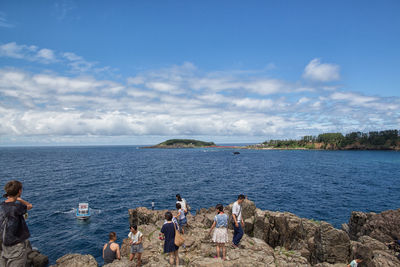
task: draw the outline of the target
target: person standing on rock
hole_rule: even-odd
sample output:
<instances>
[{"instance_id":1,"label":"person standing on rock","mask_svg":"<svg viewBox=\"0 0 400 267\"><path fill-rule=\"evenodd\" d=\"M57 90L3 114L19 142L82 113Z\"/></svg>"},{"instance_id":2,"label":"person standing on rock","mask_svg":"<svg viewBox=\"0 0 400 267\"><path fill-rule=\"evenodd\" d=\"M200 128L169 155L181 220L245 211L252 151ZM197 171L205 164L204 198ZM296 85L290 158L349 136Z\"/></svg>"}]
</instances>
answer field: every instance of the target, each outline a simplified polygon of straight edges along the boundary
<instances>
[{"instance_id":1,"label":"person standing on rock","mask_svg":"<svg viewBox=\"0 0 400 267\"><path fill-rule=\"evenodd\" d=\"M180 194L177 194L176 197L177 201L176 202L177 205L178 203L182 206L181 207L184 211L184 213L185 217L188 213L188 209L187 205L186 200L181 197Z\"/></svg>"},{"instance_id":2,"label":"person standing on rock","mask_svg":"<svg viewBox=\"0 0 400 267\"><path fill-rule=\"evenodd\" d=\"M233 221L234 233L232 243L233 248L238 248L239 243L243 235L243 231L244 223L242 213L242 203L246 197L242 194L240 194L236 202L234 202L232 209L232 217Z\"/></svg>"},{"instance_id":3,"label":"person standing on rock","mask_svg":"<svg viewBox=\"0 0 400 267\"><path fill-rule=\"evenodd\" d=\"M172 222L173 217L172 213L168 211L168 212L165 213L165 219L168 221L161 227L161 232L164 236L164 253L169 253L169 262L172 266L173 265L175 260L176 267L177 266L179 266L179 255L178 251L179 247L175 245L174 240L175 242L175 232L177 229L177 225L174 225L176 224Z\"/></svg>"},{"instance_id":4,"label":"person standing on rock","mask_svg":"<svg viewBox=\"0 0 400 267\"><path fill-rule=\"evenodd\" d=\"M226 261L226 250L225 245L228 241L228 234L227 230L228 222L228 216L224 213L222 204L218 204L216 205L216 209L217 215L214 217L214 221L209 233L210 235L214 227L216 228L214 231L212 239L217 245L216 248L216 254L215 258L218 258L220 253L219 253L221 249L222 251L222 259Z\"/></svg>"},{"instance_id":5,"label":"person standing on rock","mask_svg":"<svg viewBox=\"0 0 400 267\"><path fill-rule=\"evenodd\" d=\"M109 235L109 242L104 245L103 248L103 254L104 264L108 264L113 262L116 259L120 260L121 258L119 245L115 242L117 240L117 236L115 232L110 232Z\"/></svg>"},{"instance_id":6,"label":"person standing on rock","mask_svg":"<svg viewBox=\"0 0 400 267\"><path fill-rule=\"evenodd\" d=\"M32 204L26 201L21 198L22 192L22 183L18 181L14 180L7 183L4 188L6 193L2 196L8 198L0 204L0 236L2 243L2 251L0 261L0 266L15 267L26 266L28 247L28 238L30 237L30 233L25 221L24 216L28 210L32 209Z\"/></svg>"},{"instance_id":7,"label":"person standing on rock","mask_svg":"<svg viewBox=\"0 0 400 267\"><path fill-rule=\"evenodd\" d=\"M184 233L184 229L187 224L187 220L184 211L184 209L182 208L180 203L176 203L176 208L178 211L177 215L175 217L177 220L179 225L180 231L183 235Z\"/></svg>"},{"instance_id":8,"label":"person standing on rock","mask_svg":"<svg viewBox=\"0 0 400 267\"><path fill-rule=\"evenodd\" d=\"M128 235L128 236L130 239L131 250L130 251L130 261L131 261L135 258L135 254L137 254L137 265L135 266L141 266L141 258L143 251L143 247L142 240L143 234L139 231L137 229L137 225L134 225L130 226L130 231Z\"/></svg>"}]
</instances>

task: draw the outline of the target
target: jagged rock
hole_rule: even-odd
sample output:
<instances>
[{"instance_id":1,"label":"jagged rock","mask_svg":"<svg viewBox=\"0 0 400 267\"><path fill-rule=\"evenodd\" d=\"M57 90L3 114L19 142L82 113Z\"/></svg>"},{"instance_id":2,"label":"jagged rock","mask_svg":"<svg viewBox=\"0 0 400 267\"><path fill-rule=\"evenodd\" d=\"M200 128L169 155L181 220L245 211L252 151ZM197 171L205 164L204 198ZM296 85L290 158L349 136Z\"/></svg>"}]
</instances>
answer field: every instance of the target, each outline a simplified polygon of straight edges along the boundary
<instances>
[{"instance_id":1,"label":"jagged rock","mask_svg":"<svg viewBox=\"0 0 400 267\"><path fill-rule=\"evenodd\" d=\"M31 256L32 252L28 257L30 258L31 266L36 267L44 267L48 266L49 261L47 256L40 253L36 251L33 251L38 253L33 256L33 257ZM28 262L29 264L29 261Z\"/></svg>"},{"instance_id":2,"label":"jagged rock","mask_svg":"<svg viewBox=\"0 0 400 267\"><path fill-rule=\"evenodd\" d=\"M55 265L49 266L52 267L97 267L98 265L97 261L96 261L92 255L71 254L67 254L57 260Z\"/></svg>"},{"instance_id":3,"label":"jagged rock","mask_svg":"<svg viewBox=\"0 0 400 267\"><path fill-rule=\"evenodd\" d=\"M371 237L367 236L363 236L359 238L359 242L363 244L372 250L388 250L388 247L383 243Z\"/></svg>"},{"instance_id":4,"label":"jagged rock","mask_svg":"<svg viewBox=\"0 0 400 267\"><path fill-rule=\"evenodd\" d=\"M277 247L276 246L274 255L275 259L275 266L280 267L306 267L311 266L309 262L308 262L306 258L302 257L300 253L295 251L289 250L289 251L282 247Z\"/></svg>"},{"instance_id":5,"label":"jagged rock","mask_svg":"<svg viewBox=\"0 0 400 267\"><path fill-rule=\"evenodd\" d=\"M372 234L382 237L395 230L397 226L385 229L384 223L371 217L376 215L357 213L349 223L348 230L357 236L357 241L351 241L346 231L340 230L327 223L298 217L288 212L281 212L263 211L256 208L253 202L245 199L243 209L243 214L245 222L244 230L246 234L242 238L239 249L232 249L228 243L226 246L227 260L214 259L216 247L208 233L216 213L214 208L199 210L195 216L188 215L189 226L185 231L185 242L186 248L179 248L180 264L186 266L204 266L239 267L245 266L298 267L306 266L325 267L343 267L358 255L364 258L363 266L373 267L384 266L400 266L400 263L384 243L374 237L361 235L369 229ZM129 222L137 224L139 229L143 234L143 243L142 266L169 266L169 256L163 253L163 241L159 239L159 232L164 222L164 215L166 210L154 211L143 208L129 210L130 217ZM126 237L121 246L122 259L106 266L116 267L123 266L134 266L136 260L132 262L128 260L130 248L129 241ZM66 266L74 266L65 264L72 260L82 264L82 256L76 254L66 258L61 258L56 262L64 265L55 265L55 267ZM380 228L371 227L371 219L375 222L379 221ZM225 212L230 215L232 204L226 207ZM228 230L229 240L232 240L233 230ZM386 214L378 218L391 217ZM91 266L89 265L74 265L77 266Z\"/></svg>"},{"instance_id":6,"label":"jagged rock","mask_svg":"<svg viewBox=\"0 0 400 267\"><path fill-rule=\"evenodd\" d=\"M319 263L315 265L312 266L314 267L347 267L347 264L340 263L334 264L332 264L324 262L325 263Z\"/></svg>"},{"instance_id":7,"label":"jagged rock","mask_svg":"<svg viewBox=\"0 0 400 267\"><path fill-rule=\"evenodd\" d=\"M144 207L139 207L135 209L129 209L129 217L130 215L129 221L130 225L137 224L135 225L150 224L154 224L158 221L164 219L165 213L169 210L150 210Z\"/></svg>"},{"instance_id":8,"label":"jagged rock","mask_svg":"<svg viewBox=\"0 0 400 267\"><path fill-rule=\"evenodd\" d=\"M310 261L311 255L311 251L314 250L314 236L319 223L298 217L293 214L285 212L279 212L263 211L256 209L254 213L254 225L253 236L262 239L273 247L282 246L289 250L296 250L300 251L301 255Z\"/></svg>"},{"instance_id":9,"label":"jagged rock","mask_svg":"<svg viewBox=\"0 0 400 267\"><path fill-rule=\"evenodd\" d=\"M380 251L374 251L371 267L379 267L383 266L388 267L398 267L400 266L400 262L391 252L387 251L382 251L378 250Z\"/></svg>"},{"instance_id":10,"label":"jagged rock","mask_svg":"<svg viewBox=\"0 0 400 267\"><path fill-rule=\"evenodd\" d=\"M266 211L263 211L257 208L255 211L254 216L253 235L253 236L262 240L267 240L267 237L269 229L269 222L267 217L266 216Z\"/></svg>"},{"instance_id":11,"label":"jagged rock","mask_svg":"<svg viewBox=\"0 0 400 267\"><path fill-rule=\"evenodd\" d=\"M373 254L373 250L366 245L356 241L351 241L351 248L350 255L350 259L362 258L363 260L363 264L366 266L374 266L372 263Z\"/></svg>"},{"instance_id":12,"label":"jagged rock","mask_svg":"<svg viewBox=\"0 0 400 267\"><path fill-rule=\"evenodd\" d=\"M400 239L400 209L395 210L389 210L378 214L374 213L352 212L350 220L348 225L349 231L349 235L352 240L358 240L359 237L367 235L375 239L384 243L394 241L392 240Z\"/></svg>"},{"instance_id":13,"label":"jagged rock","mask_svg":"<svg viewBox=\"0 0 400 267\"><path fill-rule=\"evenodd\" d=\"M254 216L253 216L249 218L246 218L244 221L245 226L244 224L244 233L249 235L252 236L253 236L254 226Z\"/></svg>"},{"instance_id":14,"label":"jagged rock","mask_svg":"<svg viewBox=\"0 0 400 267\"><path fill-rule=\"evenodd\" d=\"M336 229L331 225L322 221L320 225L317 229L314 239L315 245L315 249L312 256L312 263L324 262L333 263L344 263L349 261L350 257L350 240L348 236L344 231Z\"/></svg>"},{"instance_id":15,"label":"jagged rock","mask_svg":"<svg viewBox=\"0 0 400 267\"><path fill-rule=\"evenodd\" d=\"M136 266L136 262L134 261L129 261L129 259L127 258L121 258L121 260L113 260L115 261L109 264L103 265L103 267L134 267Z\"/></svg>"}]
</instances>

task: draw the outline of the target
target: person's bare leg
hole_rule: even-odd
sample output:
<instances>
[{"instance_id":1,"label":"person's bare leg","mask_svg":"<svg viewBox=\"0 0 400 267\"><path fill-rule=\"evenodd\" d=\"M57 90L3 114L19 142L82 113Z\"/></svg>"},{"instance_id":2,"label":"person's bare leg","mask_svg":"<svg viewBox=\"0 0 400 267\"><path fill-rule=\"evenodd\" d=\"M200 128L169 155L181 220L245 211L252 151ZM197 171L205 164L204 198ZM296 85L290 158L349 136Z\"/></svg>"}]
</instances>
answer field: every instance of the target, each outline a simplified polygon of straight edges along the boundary
<instances>
[{"instance_id":1,"label":"person's bare leg","mask_svg":"<svg viewBox=\"0 0 400 267\"><path fill-rule=\"evenodd\" d=\"M135 253L130 253L130 261L132 261L134 259Z\"/></svg>"},{"instance_id":2,"label":"person's bare leg","mask_svg":"<svg viewBox=\"0 0 400 267\"><path fill-rule=\"evenodd\" d=\"M170 265L173 265L174 263L175 252L170 252L169 255L169 261Z\"/></svg>"},{"instance_id":3,"label":"person's bare leg","mask_svg":"<svg viewBox=\"0 0 400 267\"><path fill-rule=\"evenodd\" d=\"M216 257L218 258L219 257L220 247L219 243L217 243L216 248Z\"/></svg>"},{"instance_id":4,"label":"person's bare leg","mask_svg":"<svg viewBox=\"0 0 400 267\"><path fill-rule=\"evenodd\" d=\"M142 253L137 253L137 266L136 264L137 267L141 266L141 257Z\"/></svg>"},{"instance_id":5,"label":"person's bare leg","mask_svg":"<svg viewBox=\"0 0 400 267\"><path fill-rule=\"evenodd\" d=\"M174 253L175 253L175 256L176 266L179 266L179 253L177 249Z\"/></svg>"},{"instance_id":6,"label":"person's bare leg","mask_svg":"<svg viewBox=\"0 0 400 267\"><path fill-rule=\"evenodd\" d=\"M224 242L222 245L222 250L223 254L222 252L223 256L222 259L225 260L226 260L226 248Z\"/></svg>"}]
</instances>

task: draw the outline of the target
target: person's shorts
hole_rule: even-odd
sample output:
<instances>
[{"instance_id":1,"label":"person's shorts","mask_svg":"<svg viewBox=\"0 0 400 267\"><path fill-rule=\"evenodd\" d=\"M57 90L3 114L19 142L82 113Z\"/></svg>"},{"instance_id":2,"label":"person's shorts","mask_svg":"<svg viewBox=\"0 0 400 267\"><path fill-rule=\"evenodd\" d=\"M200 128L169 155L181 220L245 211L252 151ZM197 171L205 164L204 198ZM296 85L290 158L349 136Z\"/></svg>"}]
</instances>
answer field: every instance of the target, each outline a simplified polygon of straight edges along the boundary
<instances>
[{"instance_id":1,"label":"person's shorts","mask_svg":"<svg viewBox=\"0 0 400 267\"><path fill-rule=\"evenodd\" d=\"M133 254L134 253L142 253L143 251L143 247L142 243L135 245L131 245L131 250L129 251Z\"/></svg>"},{"instance_id":2,"label":"person's shorts","mask_svg":"<svg viewBox=\"0 0 400 267\"><path fill-rule=\"evenodd\" d=\"M187 224L187 220L186 217L183 219L178 220L179 227L180 226L185 226Z\"/></svg>"}]
</instances>

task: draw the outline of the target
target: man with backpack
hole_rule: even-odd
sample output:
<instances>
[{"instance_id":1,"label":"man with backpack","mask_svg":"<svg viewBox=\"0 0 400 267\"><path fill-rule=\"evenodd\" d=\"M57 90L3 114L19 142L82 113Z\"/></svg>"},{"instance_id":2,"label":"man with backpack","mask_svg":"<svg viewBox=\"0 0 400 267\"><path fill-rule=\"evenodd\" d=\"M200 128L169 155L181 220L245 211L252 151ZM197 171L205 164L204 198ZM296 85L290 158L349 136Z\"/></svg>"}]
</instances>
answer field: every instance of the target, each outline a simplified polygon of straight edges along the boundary
<instances>
[{"instance_id":1,"label":"man with backpack","mask_svg":"<svg viewBox=\"0 0 400 267\"><path fill-rule=\"evenodd\" d=\"M242 205L241 205L245 198L244 194L240 194L236 202L234 202L232 209L232 215L234 231L232 243L233 248L238 248L239 243L242 237L244 232L243 231L244 223L242 213Z\"/></svg>"},{"instance_id":2,"label":"man with backpack","mask_svg":"<svg viewBox=\"0 0 400 267\"><path fill-rule=\"evenodd\" d=\"M21 198L22 192L22 183L18 181L14 180L7 183L4 187L6 194L2 195L7 198L4 202L0 203L0 240L2 243L2 251L0 259L0 266L16 267L26 266L28 247L28 239L30 236L29 230L26 224L24 216L28 210L32 209L32 204L26 201Z\"/></svg>"}]
</instances>

